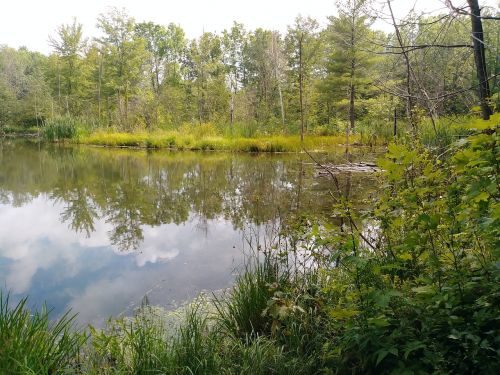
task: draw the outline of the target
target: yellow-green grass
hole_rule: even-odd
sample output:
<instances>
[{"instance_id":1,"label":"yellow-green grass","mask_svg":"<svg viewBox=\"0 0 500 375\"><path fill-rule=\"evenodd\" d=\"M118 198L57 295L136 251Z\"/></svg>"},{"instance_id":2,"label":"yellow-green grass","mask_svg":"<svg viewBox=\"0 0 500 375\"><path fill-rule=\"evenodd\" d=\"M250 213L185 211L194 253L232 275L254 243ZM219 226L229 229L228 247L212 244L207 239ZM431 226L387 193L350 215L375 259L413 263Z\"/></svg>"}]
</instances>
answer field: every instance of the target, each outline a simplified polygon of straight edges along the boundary
<instances>
[{"instance_id":1,"label":"yellow-green grass","mask_svg":"<svg viewBox=\"0 0 500 375\"><path fill-rule=\"evenodd\" d=\"M184 150L213 150L239 152L299 152L304 148L310 151L329 151L345 143L345 136L306 136L303 145L298 135L284 135L262 136L253 138L213 136L205 136L197 137L193 135L176 132L127 133L111 132L96 132L89 135L82 135L74 141L81 144L115 147L165 148ZM359 136L355 135L350 137L350 142L355 143L359 141Z\"/></svg>"}]
</instances>

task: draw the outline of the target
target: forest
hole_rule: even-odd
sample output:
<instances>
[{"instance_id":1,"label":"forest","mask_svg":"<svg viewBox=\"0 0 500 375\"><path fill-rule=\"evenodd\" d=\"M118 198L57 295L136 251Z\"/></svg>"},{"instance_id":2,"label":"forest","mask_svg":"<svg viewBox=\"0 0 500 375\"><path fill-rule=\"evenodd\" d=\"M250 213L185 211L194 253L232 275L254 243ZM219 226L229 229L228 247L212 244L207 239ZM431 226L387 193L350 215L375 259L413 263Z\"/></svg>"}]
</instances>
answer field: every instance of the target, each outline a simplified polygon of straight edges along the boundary
<instances>
[{"instance_id":1,"label":"forest","mask_svg":"<svg viewBox=\"0 0 500 375\"><path fill-rule=\"evenodd\" d=\"M432 121L435 129L439 118L466 115L481 103L479 99L470 18L466 11L451 7L448 14L422 15L411 13L403 20L394 23L397 31L387 34L371 27L378 18L390 22L391 8L377 9L372 1L348 1L338 2L338 15L329 17L326 27L321 28L315 19L298 16L284 33L265 29L248 30L236 21L231 28L220 33L206 32L196 39L187 39L182 28L174 23L165 26L147 22L138 23L123 9L112 8L96 19L100 35L92 38L85 36L82 25L76 20L59 26L49 42L53 52L48 56L22 48L0 47L0 129L4 132L45 128L50 137L73 137L98 131L129 132L185 130L191 132L201 126L204 133L249 137L273 134L296 134L327 135L349 132L364 135L365 143L392 138L395 123L401 121L402 133L419 122ZM482 98L489 98L491 105L498 105L499 33L493 9L485 9L482 20L483 76L489 86Z\"/></svg>"},{"instance_id":2,"label":"forest","mask_svg":"<svg viewBox=\"0 0 500 375\"><path fill-rule=\"evenodd\" d=\"M29 297L0 289L0 374L385 374L389 375L500 374L500 53L500 11L473 1L445 0L445 9L438 14L412 12L399 19L392 10L396 1L338 0L326 25L308 17L297 16L285 33L258 28L250 31L236 21L229 30L188 39L180 25L137 22L124 9L112 8L97 18L98 36L88 37L77 19L62 25L48 39L53 52L48 55L0 45L0 217L6 224L20 208L38 207L38 213L61 207L58 220L76 234L89 238L102 227L119 257L144 251L151 229L190 225L198 219L207 240L210 225L223 222L233 230L255 229L252 240L245 238L251 249L228 288L202 293L174 311L149 302L147 292L132 316L114 315L102 326L77 324L78 312L69 309L55 319L47 305L34 309ZM24 242L10 259L0 240L0 275L20 258L27 247ZM99 261L106 262L112 251L100 245L98 261L91 261L92 274L85 279L98 278ZM62 295L65 270L37 269L39 274L56 273L57 295ZM48 233L42 233L42 257L52 258ZM377 30L377 21L390 24L391 32ZM160 244L167 249L174 236L165 236ZM119 150L95 146L134 146ZM32 227L22 228L28 239Z\"/></svg>"}]
</instances>

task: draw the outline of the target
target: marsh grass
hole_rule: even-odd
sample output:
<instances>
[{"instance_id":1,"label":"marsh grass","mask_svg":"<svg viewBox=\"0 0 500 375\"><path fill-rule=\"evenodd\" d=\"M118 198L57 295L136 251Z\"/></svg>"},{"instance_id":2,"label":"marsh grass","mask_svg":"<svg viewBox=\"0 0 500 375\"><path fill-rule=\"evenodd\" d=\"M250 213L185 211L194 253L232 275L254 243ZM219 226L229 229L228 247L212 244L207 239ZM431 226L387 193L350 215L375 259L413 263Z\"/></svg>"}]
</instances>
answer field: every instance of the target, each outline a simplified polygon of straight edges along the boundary
<instances>
[{"instance_id":1,"label":"marsh grass","mask_svg":"<svg viewBox=\"0 0 500 375\"><path fill-rule=\"evenodd\" d=\"M419 127L419 134L421 142L428 147L443 150L461 138L467 137L471 131L467 128L467 124L471 121L471 118L462 116L460 117L456 117L442 118L435 121L435 129L430 120L426 120L421 123Z\"/></svg>"},{"instance_id":2,"label":"marsh grass","mask_svg":"<svg viewBox=\"0 0 500 375\"><path fill-rule=\"evenodd\" d=\"M19 136L26 135L38 135L40 128L39 128L35 126L28 127L10 126L0 126L0 135L21 135Z\"/></svg>"},{"instance_id":3,"label":"marsh grass","mask_svg":"<svg viewBox=\"0 0 500 375\"><path fill-rule=\"evenodd\" d=\"M86 333L79 333L73 329L73 317L67 314L51 325L47 309L32 314L27 308L26 298L11 309L8 297L0 299L0 374L41 374L64 373L95 374L268 374L310 373L323 362L314 360L311 350L303 348L320 346L321 329L307 323L310 319L292 305L285 291L299 281L284 267L274 259L263 259L251 258L237 278L234 287L218 297L201 297L176 311L170 312L148 305L146 301L132 318L111 319L103 329L90 327ZM311 329L317 330L319 335L313 336ZM319 341L311 345L311 339Z\"/></svg>"},{"instance_id":4,"label":"marsh grass","mask_svg":"<svg viewBox=\"0 0 500 375\"><path fill-rule=\"evenodd\" d=\"M304 351L287 345L286 340L280 340L281 332L273 332L273 317L267 313L269 302L276 290L277 286L287 284L286 273L277 273L276 264L265 261L247 266L237 279L234 286L228 293L213 299L201 298L174 312L161 312L150 306L143 306L132 319L112 320L104 330L91 329L91 344L87 349L89 361L85 364L85 373L109 373L142 374L159 373L168 374L288 374L292 372L309 373L313 362L306 356L298 358L296 354ZM166 324L165 315L175 315L179 321L173 325ZM302 337L296 337L288 342L303 342ZM303 336L303 332L296 330L291 334L299 334Z\"/></svg>"},{"instance_id":5,"label":"marsh grass","mask_svg":"<svg viewBox=\"0 0 500 375\"><path fill-rule=\"evenodd\" d=\"M44 139L52 142L57 141L61 141L67 139L74 139L77 135L77 130L78 124L76 119L71 117L55 117L44 122L41 133Z\"/></svg>"},{"instance_id":6,"label":"marsh grass","mask_svg":"<svg viewBox=\"0 0 500 375\"><path fill-rule=\"evenodd\" d=\"M237 338L246 338L249 334L256 335L262 334L269 330L270 323L270 319L263 314L272 295L272 285L278 283L279 276L268 262L262 264L257 262L253 265L247 267L244 272L237 277L235 285L231 290L229 294L219 298L215 298L214 305L218 312L217 317L218 322L227 334L231 335Z\"/></svg>"},{"instance_id":7,"label":"marsh grass","mask_svg":"<svg viewBox=\"0 0 500 375\"><path fill-rule=\"evenodd\" d=\"M298 136L283 135L263 136L254 138L234 137L226 137L218 135L199 135L176 132L157 132L150 133L132 133L98 132L80 136L75 142L83 144L113 147L165 148L183 150L222 151L245 152L299 152L304 148L311 151L327 151L336 148L344 143L346 137L340 136L308 136L302 145ZM351 142L356 142L357 138L353 137Z\"/></svg>"},{"instance_id":8,"label":"marsh grass","mask_svg":"<svg viewBox=\"0 0 500 375\"><path fill-rule=\"evenodd\" d=\"M45 306L38 311L32 313L27 306L27 298L23 299L15 305L11 306L9 295L0 294L0 374L46 374L59 373L74 369L79 360L80 350L86 340L86 335L76 331L73 322L75 317L68 312L52 324L49 318L49 312Z\"/></svg>"}]
</instances>

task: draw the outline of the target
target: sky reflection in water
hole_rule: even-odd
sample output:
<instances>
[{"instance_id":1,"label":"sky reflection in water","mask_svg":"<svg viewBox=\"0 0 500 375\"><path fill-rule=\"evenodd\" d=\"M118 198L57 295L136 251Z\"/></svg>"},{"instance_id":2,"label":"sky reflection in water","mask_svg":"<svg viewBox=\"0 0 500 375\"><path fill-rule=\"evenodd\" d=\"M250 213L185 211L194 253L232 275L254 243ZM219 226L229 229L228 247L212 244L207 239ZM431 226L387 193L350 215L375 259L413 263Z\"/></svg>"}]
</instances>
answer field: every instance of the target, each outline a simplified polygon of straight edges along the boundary
<instances>
[{"instance_id":1,"label":"sky reflection in water","mask_svg":"<svg viewBox=\"0 0 500 375\"><path fill-rule=\"evenodd\" d=\"M316 211L322 209L320 196L326 195L327 185L313 178L313 167L300 163L300 156L259 156L220 154L154 152L46 146L15 141L4 141L0 146L0 288L9 290L14 301L28 294L32 305L40 306L45 300L57 316L69 308L78 313L80 323L100 324L111 315L130 315L146 294L151 303L168 306L193 298L199 293L228 287L232 283L234 271L242 262L245 228L257 228L285 212L298 209ZM360 179L352 191L366 193L366 179Z\"/></svg>"}]
</instances>

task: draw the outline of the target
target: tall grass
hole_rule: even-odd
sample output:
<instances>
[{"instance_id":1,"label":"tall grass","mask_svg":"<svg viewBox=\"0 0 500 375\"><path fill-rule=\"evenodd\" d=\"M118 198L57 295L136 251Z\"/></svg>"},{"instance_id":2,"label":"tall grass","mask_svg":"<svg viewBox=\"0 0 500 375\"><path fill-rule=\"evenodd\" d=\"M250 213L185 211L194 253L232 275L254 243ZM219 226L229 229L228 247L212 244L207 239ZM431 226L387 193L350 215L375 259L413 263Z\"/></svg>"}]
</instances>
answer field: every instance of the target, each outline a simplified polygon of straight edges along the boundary
<instances>
[{"instance_id":1,"label":"tall grass","mask_svg":"<svg viewBox=\"0 0 500 375\"><path fill-rule=\"evenodd\" d=\"M75 138L77 135L77 120L71 117L56 117L45 121L42 128L42 137L47 140L52 142Z\"/></svg>"},{"instance_id":2,"label":"tall grass","mask_svg":"<svg viewBox=\"0 0 500 375\"><path fill-rule=\"evenodd\" d=\"M334 149L345 142L345 136L308 136L302 145L299 136L290 136L280 135L251 138L238 137L228 138L218 135L200 135L175 132L133 133L98 132L88 135L83 135L78 138L77 143L113 147L167 148L182 150L198 150L209 151L213 150L239 152L299 152L304 148L317 151L326 151ZM358 138L354 136L350 140L355 143Z\"/></svg>"},{"instance_id":3,"label":"tall grass","mask_svg":"<svg viewBox=\"0 0 500 375\"><path fill-rule=\"evenodd\" d=\"M92 330L92 339L88 351L89 360L85 365L85 371L89 373L105 373L148 374L152 373L173 374L272 374L307 373L321 362L314 363L307 355L301 356L302 351L289 343L298 342L302 344L306 334L298 330L292 330L287 334L300 335L292 339L280 340L282 332L274 331L272 314L268 314L269 302L275 294L277 284L283 286L288 283L286 273L277 273L276 264L270 262L252 263L237 279L234 286L229 293L214 300L197 300L176 313L181 321L176 325L168 325L159 313L152 307L144 306L133 319L123 319L111 321L105 330Z\"/></svg>"},{"instance_id":4,"label":"tall grass","mask_svg":"<svg viewBox=\"0 0 500 375\"><path fill-rule=\"evenodd\" d=\"M67 313L55 322L51 323L48 310L44 307L39 311L32 313L27 307L27 298L23 299L14 306L10 305L9 295L3 295L0 291L0 374L49 374L60 373L74 369L77 363L81 349L86 340L86 336L76 331L73 323L74 317Z\"/></svg>"},{"instance_id":5,"label":"tall grass","mask_svg":"<svg viewBox=\"0 0 500 375\"><path fill-rule=\"evenodd\" d=\"M222 298L215 298L215 304L218 314L218 321L223 329L229 334L235 337L245 337L250 334L262 334L269 330L270 319L263 314L273 293L271 287L272 283L278 283L278 276L274 269L267 263L257 263L251 268L247 268L242 274L238 276L236 282L229 295Z\"/></svg>"},{"instance_id":6,"label":"tall grass","mask_svg":"<svg viewBox=\"0 0 500 375\"><path fill-rule=\"evenodd\" d=\"M463 117L457 117L441 118L436 120L433 127L432 123L428 118L419 125L419 134L422 144L428 147L439 149L444 149L459 139L467 136L470 132L466 126L469 121L470 123L470 118L462 116Z\"/></svg>"}]
</instances>

